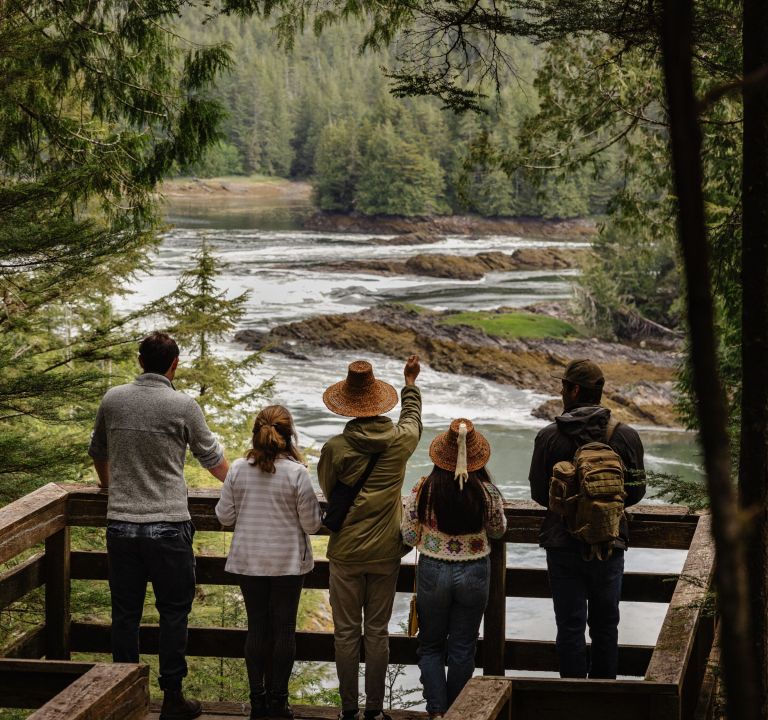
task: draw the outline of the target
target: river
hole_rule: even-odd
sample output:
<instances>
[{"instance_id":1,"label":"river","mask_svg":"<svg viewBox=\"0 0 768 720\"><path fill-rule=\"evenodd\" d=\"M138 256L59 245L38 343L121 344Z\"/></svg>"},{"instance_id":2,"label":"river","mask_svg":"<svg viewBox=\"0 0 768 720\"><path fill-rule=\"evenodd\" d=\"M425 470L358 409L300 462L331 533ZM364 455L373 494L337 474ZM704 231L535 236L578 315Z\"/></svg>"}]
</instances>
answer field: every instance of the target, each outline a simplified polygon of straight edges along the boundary
<instances>
[{"instance_id":1,"label":"river","mask_svg":"<svg viewBox=\"0 0 768 720\"><path fill-rule=\"evenodd\" d=\"M127 305L136 306L172 290L180 273L191 266L191 258L204 239L227 266L218 282L233 294L247 290L250 294L243 326L261 329L322 313L350 312L385 300L411 302L437 309L486 309L501 306L521 307L538 300L570 298L574 272L514 272L490 274L480 281L453 281L419 277L386 277L364 274L347 275L311 269L311 264L343 259L402 256L418 253L474 254L483 251L568 244L516 237L493 236L474 239L453 235L438 243L419 246L389 246L374 243L370 235L302 231L299 222L307 210L306 204L261 207L244 203L235 207L195 202L173 202L167 209L168 230L150 268L137 279ZM424 436L407 469L408 488L432 466L426 453L432 438L458 416L470 417L489 440L493 451L488 467L507 499L528 498L527 473L534 436L544 423L531 415L531 409L559 392L559 381L553 380L550 396L478 379L436 372L425 366L419 379L424 399ZM327 411L320 398L325 387L345 377L347 363L357 357L334 351L318 349L307 362L267 353L252 382L275 377L274 402L285 404L293 413L303 445L316 448L343 427L344 421ZM700 473L694 436L680 431L639 426L649 469L689 476ZM549 641L554 638L554 619L550 600L512 599L508 599L507 636ZM621 643L654 644L667 606L658 604L622 603ZM637 549L627 552L626 565L628 570L680 572L685 552ZM544 568L544 552L535 546L509 545L509 564ZM402 361L369 354L377 376L400 388L402 381ZM407 597L399 597L391 626L396 630L407 612ZM244 352L240 345L224 344L219 350L236 356ZM416 677L409 670L408 682Z\"/></svg>"}]
</instances>

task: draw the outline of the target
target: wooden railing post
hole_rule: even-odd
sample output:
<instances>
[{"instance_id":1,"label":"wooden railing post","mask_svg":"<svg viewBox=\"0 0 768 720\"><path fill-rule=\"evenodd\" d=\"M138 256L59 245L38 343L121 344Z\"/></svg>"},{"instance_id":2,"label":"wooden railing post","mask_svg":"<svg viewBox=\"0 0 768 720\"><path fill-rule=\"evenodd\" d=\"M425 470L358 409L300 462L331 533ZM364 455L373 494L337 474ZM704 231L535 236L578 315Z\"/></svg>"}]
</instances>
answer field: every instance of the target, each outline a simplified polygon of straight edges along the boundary
<instances>
[{"instance_id":1,"label":"wooden railing post","mask_svg":"<svg viewBox=\"0 0 768 720\"><path fill-rule=\"evenodd\" d=\"M71 614L70 599L71 595L70 576L70 529L66 527L45 539L45 620L46 654L47 659L70 660L70 636Z\"/></svg>"},{"instance_id":2,"label":"wooden railing post","mask_svg":"<svg viewBox=\"0 0 768 720\"><path fill-rule=\"evenodd\" d=\"M504 658L506 634L506 543L502 540L493 540L491 544L490 565L490 585L488 602L485 613L484 620L482 664L484 675L504 675Z\"/></svg>"}]
</instances>

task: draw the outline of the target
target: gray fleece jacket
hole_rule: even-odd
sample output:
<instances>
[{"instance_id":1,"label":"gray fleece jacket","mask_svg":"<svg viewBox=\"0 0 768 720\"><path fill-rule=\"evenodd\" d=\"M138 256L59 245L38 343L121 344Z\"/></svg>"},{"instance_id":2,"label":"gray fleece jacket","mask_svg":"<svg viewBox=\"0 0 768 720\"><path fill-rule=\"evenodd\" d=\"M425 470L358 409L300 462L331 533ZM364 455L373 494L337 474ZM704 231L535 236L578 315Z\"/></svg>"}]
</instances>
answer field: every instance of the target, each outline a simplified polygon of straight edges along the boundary
<instances>
[{"instance_id":1,"label":"gray fleece jacket","mask_svg":"<svg viewBox=\"0 0 768 720\"><path fill-rule=\"evenodd\" d=\"M105 395L99 407L88 452L93 459L108 460L110 473L107 519L140 523L165 521L176 522L190 520L187 502L187 487L183 476L187 445L204 468L215 467L224 457L222 448L209 429L201 409L193 398L176 390L165 376L154 373L144 373L131 383L112 388Z\"/></svg>"}]
</instances>

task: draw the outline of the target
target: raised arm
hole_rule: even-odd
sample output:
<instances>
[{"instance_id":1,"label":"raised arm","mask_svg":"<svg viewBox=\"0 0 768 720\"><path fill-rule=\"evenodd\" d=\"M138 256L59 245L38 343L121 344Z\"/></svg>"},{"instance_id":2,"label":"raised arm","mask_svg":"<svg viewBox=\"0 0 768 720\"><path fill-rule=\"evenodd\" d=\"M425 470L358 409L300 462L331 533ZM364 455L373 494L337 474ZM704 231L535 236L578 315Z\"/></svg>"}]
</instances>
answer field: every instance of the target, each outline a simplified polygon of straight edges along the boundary
<instances>
[{"instance_id":1,"label":"raised arm","mask_svg":"<svg viewBox=\"0 0 768 720\"><path fill-rule=\"evenodd\" d=\"M401 430L409 435L409 443L411 451L415 449L421 437L422 429L421 412L422 408L421 393L416 384L416 380L420 372L420 364L418 355L412 355L408 359L404 368L405 387L401 390L401 410L397 425Z\"/></svg>"}]
</instances>

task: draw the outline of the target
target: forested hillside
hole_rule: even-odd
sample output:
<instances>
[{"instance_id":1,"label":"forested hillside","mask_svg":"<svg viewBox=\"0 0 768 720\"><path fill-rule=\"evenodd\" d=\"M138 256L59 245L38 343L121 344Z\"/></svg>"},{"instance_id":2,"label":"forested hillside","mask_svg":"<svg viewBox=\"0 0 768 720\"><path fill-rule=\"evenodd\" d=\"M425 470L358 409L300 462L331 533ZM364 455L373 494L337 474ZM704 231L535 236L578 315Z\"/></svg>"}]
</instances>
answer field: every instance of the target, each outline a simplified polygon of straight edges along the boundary
<instances>
[{"instance_id":1,"label":"forested hillside","mask_svg":"<svg viewBox=\"0 0 768 720\"><path fill-rule=\"evenodd\" d=\"M255 173L313 180L319 208L331 211L408 215L472 212L484 215L527 215L549 217L571 217L603 212L617 179L611 156L598 176L578 167L563 175L532 168L514 167L509 175L501 169L483 167L479 157L488 143L510 155L516 150L524 121L538 111L538 94L532 83L544 51L519 38L509 43L515 65L497 98L489 85L484 114L452 112L441 108L441 102L430 98L393 99L381 66L396 66L396 50L359 53L363 32L362 24L344 24L318 37L310 32L296 37L292 50L278 49L275 34L267 23L220 16L214 23L201 24L199 15L188 13L178 24L178 33L199 43L228 42L234 62L231 72L220 79L213 94L227 110L220 143L209 150L203 162L181 169L181 173L208 176Z\"/></svg>"}]
</instances>

